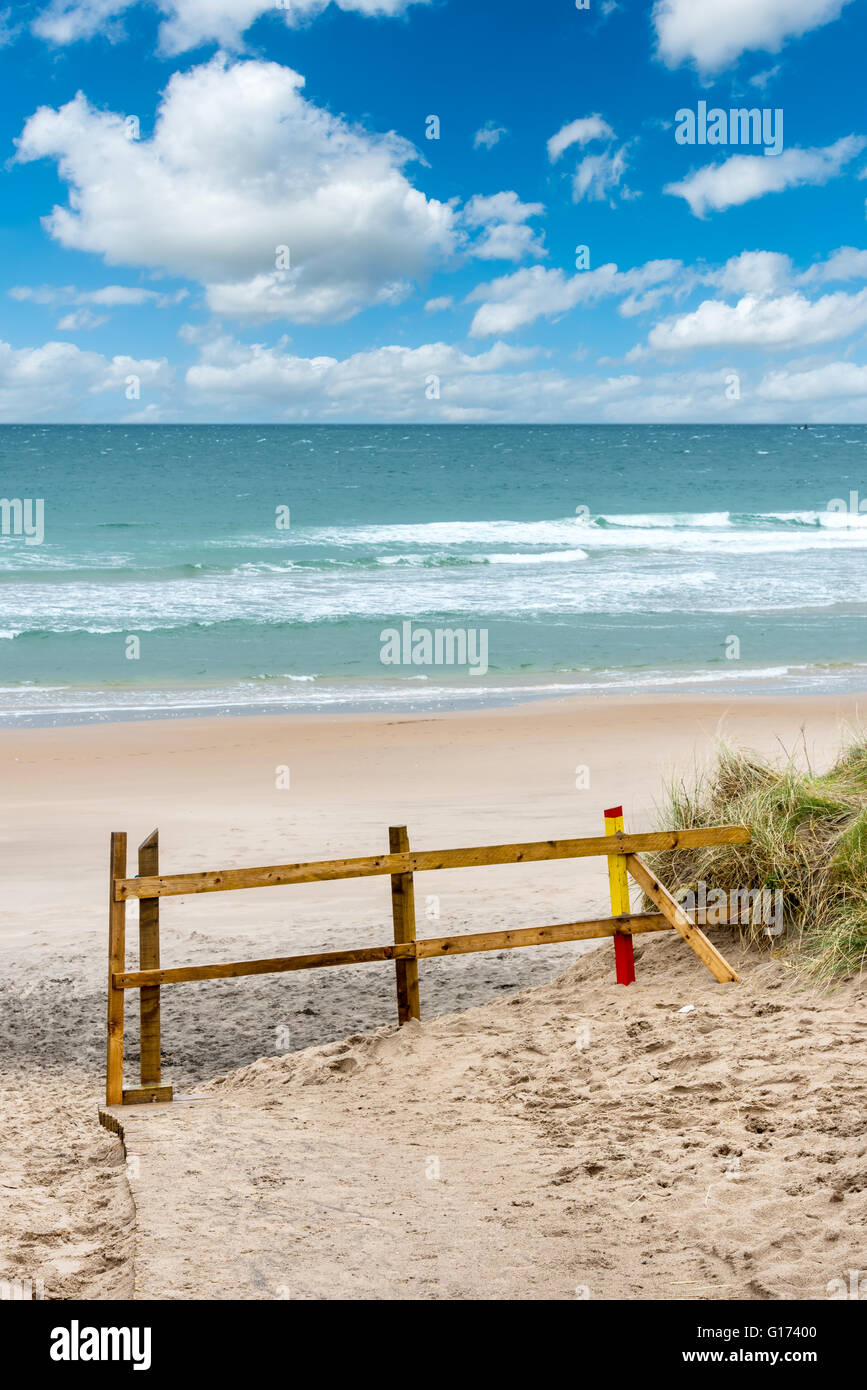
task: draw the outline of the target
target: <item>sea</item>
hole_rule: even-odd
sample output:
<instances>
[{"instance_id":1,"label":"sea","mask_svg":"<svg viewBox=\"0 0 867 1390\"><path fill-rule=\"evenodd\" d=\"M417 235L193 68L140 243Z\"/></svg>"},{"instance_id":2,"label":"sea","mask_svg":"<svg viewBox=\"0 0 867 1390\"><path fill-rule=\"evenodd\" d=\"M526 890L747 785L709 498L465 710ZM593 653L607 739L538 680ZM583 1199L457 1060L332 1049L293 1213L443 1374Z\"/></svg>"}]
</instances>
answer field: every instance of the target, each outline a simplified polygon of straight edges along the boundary
<instances>
[{"instance_id":1,"label":"sea","mask_svg":"<svg viewBox=\"0 0 867 1390\"><path fill-rule=\"evenodd\" d=\"M207 714L445 710L581 694L675 692L846 692L867 689L867 426L456 425L9 425L0 427L0 725L25 726Z\"/></svg>"}]
</instances>

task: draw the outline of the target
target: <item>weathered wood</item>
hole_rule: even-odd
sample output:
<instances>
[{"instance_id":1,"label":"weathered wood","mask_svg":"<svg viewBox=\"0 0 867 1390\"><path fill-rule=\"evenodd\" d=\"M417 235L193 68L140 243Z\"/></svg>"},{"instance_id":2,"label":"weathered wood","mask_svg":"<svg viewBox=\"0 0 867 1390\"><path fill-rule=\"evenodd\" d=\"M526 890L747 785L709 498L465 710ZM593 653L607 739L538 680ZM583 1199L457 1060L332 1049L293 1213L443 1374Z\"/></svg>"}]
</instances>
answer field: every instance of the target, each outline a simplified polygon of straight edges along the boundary
<instances>
[{"instance_id":1,"label":"weathered wood","mask_svg":"<svg viewBox=\"0 0 867 1390\"><path fill-rule=\"evenodd\" d=\"M98 1117L100 1125L106 1129L116 1134L123 1140L124 1135L122 1123L114 1112L98 1106Z\"/></svg>"},{"instance_id":2,"label":"weathered wood","mask_svg":"<svg viewBox=\"0 0 867 1390\"><path fill-rule=\"evenodd\" d=\"M609 889L612 912L617 916L629 915L631 908L625 855L619 854L608 856ZM627 986L635 981L634 953L631 938L621 933L614 936L615 960L615 973L617 983ZM622 835L624 828L622 805L604 811L604 819L606 836Z\"/></svg>"},{"instance_id":3,"label":"weathered wood","mask_svg":"<svg viewBox=\"0 0 867 1390\"><path fill-rule=\"evenodd\" d=\"M600 938L626 936L649 932L672 930L671 924L659 913L632 915L628 918L611 918L542 927L422 939L417 942L417 954L419 959Z\"/></svg>"},{"instance_id":4,"label":"weathered wood","mask_svg":"<svg viewBox=\"0 0 867 1390\"><path fill-rule=\"evenodd\" d=\"M124 879L127 871L127 837L125 832L113 832L111 836L110 863L107 1035L106 1070L106 1105L122 1104L124 1035L124 993L117 983L117 974L123 971L125 963L125 926L126 902L118 899L115 889L117 879Z\"/></svg>"},{"instance_id":5,"label":"weathered wood","mask_svg":"<svg viewBox=\"0 0 867 1390\"><path fill-rule=\"evenodd\" d=\"M159 988L163 985L383 961L395 961L400 1022L419 1016L418 959L611 936L623 947L633 934L675 928L720 980L737 980L738 976L637 855L639 850L664 851L714 845L748 843L751 830L738 825L626 835L619 828L605 836L437 851L410 852L405 827L391 827L389 855L160 877L156 831L139 848L140 877L126 878L127 840L124 832L114 832L111 840L106 1105L171 1099L171 1089L159 1082ZM159 898L163 896L383 875L391 875L395 945L278 958L161 969L159 955ZM613 906L624 910L615 916L583 922L415 941L414 872L597 856L609 857ZM124 990L142 989L142 1086L123 1089ZM125 916L127 899L140 899L140 970L125 971ZM661 912L632 914L617 867L623 862Z\"/></svg>"},{"instance_id":6,"label":"weathered wood","mask_svg":"<svg viewBox=\"0 0 867 1390\"><path fill-rule=\"evenodd\" d=\"M394 941L396 945L416 942L416 929L413 875L409 873L391 875L391 887ZM398 1023L403 1024L412 1018L420 1019L420 1008L417 960L397 957L395 963ZM407 854L409 850L408 828L393 826L389 828L389 846L391 854Z\"/></svg>"},{"instance_id":7,"label":"weathered wood","mask_svg":"<svg viewBox=\"0 0 867 1390\"><path fill-rule=\"evenodd\" d=\"M738 982L738 975L662 884L658 881L644 862L636 855L629 854L627 858L627 869L672 925L711 971L719 982Z\"/></svg>"},{"instance_id":8,"label":"weathered wood","mask_svg":"<svg viewBox=\"0 0 867 1390\"><path fill-rule=\"evenodd\" d=\"M170 1102L173 1098L173 1090L171 1085L156 1085L134 1088L124 1088L122 1094L122 1101L123 1105L162 1102Z\"/></svg>"},{"instance_id":9,"label":"weathered wood","mask_svg":"<svg viewBox=\"0 0 867 1390\"><path fill-rule=\"evenodd\" d=\"M140 996L140 1078L142 1087L159 1086L161 1079L160 989L157 985L142 988ZM142 970L160 969L159 919L160 915L160 899L156 897L139 899L139 963ZM159 853L158 830L155 829L138 848L138 867L140 877L158 876L159 870Z\"/></svg>"},{"instance_id":10,"label":"weathered wood","mask_svg":"<svg viewBox=\"0 0 867 1390\"><path fill-rule=\"evenodd\" d=\"M125 990L151 986L292 971L341 965L397 960L411 962L416 959L578 940L670 930L671 923L659 913L650 913L534 928L423 939L408 943L336 952L261 960L121 973L115 976L115 987Z\"/></svg>"},{"instance_id":11,"label":"weathered wood","mask_svg":"<svg viewBox=\"0 0 867 1390\"><path fill-rule=\"evenodd\" d=\"M460 868L536 862L617 854L666 851L716 845L748 843L751 830L740 826L716 827L624 835L616 837L596 837L404 853L184 874L122 879L115 888L118 899L146 898L336 880Z\"/></svg>"},{"instance_id":12,"label":"weathered wood","mask_svg":"<svg viewBox=\"0 0 867 1390\"><path fill-rule=\"evenodd\" d=\"M119 972L114 979L116 989L123 990L150 986L277 973L283 973L300 970L392 960L399 958L414 959L416 947L412 944L384 946L289 957L172 968L147 971Z\"/></svg>"}]
</instances>

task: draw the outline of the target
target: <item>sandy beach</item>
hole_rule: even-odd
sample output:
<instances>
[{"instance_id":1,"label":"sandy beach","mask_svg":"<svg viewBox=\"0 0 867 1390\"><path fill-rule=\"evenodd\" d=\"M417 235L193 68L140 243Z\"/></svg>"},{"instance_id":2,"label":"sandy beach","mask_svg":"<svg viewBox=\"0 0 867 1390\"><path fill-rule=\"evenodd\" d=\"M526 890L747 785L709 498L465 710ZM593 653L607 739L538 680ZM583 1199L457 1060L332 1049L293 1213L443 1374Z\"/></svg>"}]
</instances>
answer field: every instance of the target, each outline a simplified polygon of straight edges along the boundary
<instances>
[{"instance_id":1,"label":"sandy beach","mask_svg":"<svg viewBox=\"0 0 867 1390\"><path fill-rule=\"evenodd\" d=\"M628 829L652 829L666 778L708 757L719 734L767 753L799 747L816 767L833 754L842 726L858 721L857 698L676 698L547 702L495 711L410 718L379 717L190 719L0 732L5 808L2 840L4 893L0 921L0 1069L4 1114L3 1160L5 1217L0 1236L0 1279L40 1280L46 1297L128 1297L135 1288L136 1210L120 1143L95 1123L103 1076L108 838L112 829L127 830L133 847L158 825L164 873L383 852L389 824L407 825L412 846L418 849L602 833L602 809L622 802ZM300 1051L394 1026L393 967L375 966L181 986L163 992L164 1075L181 1092L264 1058L281 1069ZM164 905L162 940L164 966L387 943L392 932L387 886L377 879L171 900ZM589 861L418 875L416 885L420 935L538 925L608 912L605 863ZM435 1020L475 1008L503 1010L514 992L541 988L535 1024L533 994L521 996L528 1033L550 1031L553 981L565 971L577 990L585 947L573 944L423 963L421 971L422 1031ZM799 1057L799 1088L847 1087L844 1049L864 1026L863 995L849 991L824 1046ZM743 1048L779 1048L780 1066L802 1016L775 1032L740 997L733 1023ZM686 1002L686 981L712 994L716 1028L725 1026L725 1004L696 961L679 953L677 989L665 1005ZM694 1142L708 1142L721 1099L714 1087L689 1094ZM571 1012L613 1008L597 959L592 991L570 995ZM766 1261L752 1297L784 1297L782 1272ZM656 985L666 994L660 960L674 945L669 939L643 947L654 963ZM627 1153L642 1123L638 1109L625 1117L617 1139ZM130 1008L126 1074L133 1079L137 1053L134 1006ZM790 1106L797 1100L790 1065L772 1084ZM514 1156L533 1178L533 1146L526 1135ZM455 1032L473 1049L474 1029L448 1024L452 1062ZM593 1187L578 1173L576 1202L593 1202ZM840 1152L853 1193L855 1149ZM780 1195L772 1224L795 1219ZM135 964L135 914L131 913L128 962ZM633 994L623 990L615 1002L622 1020ZM542 1258L528 1233L526 1263ZM723 1284L720 1266L710 1262L707 1279ZM369 1126L377 1116L369 1095L363 1101ZM596 1296L613 1297L614 1276ZM169 1297L210 1296L176 1289ZM524 1053L514 1064L533 1073ZM581 1284L570 1262L564 1277ZM451 1297L447 1281L433 1296ZM374 1044L356 1043L366 1058Z\"/></svg>"},{"instance_id":2,"label":"sandy beach","mask_svg":"<svg viewBox=\"0 0 867 1390\"><path fill-rule=\"evenodd\" d=\"M0 6L4 163L0 436L0 1301L40 1301L15 1344L30 1368L89 1361L178 1374L285 1374L290 1309L272 1318L260 1302L587 1302L580 1345L641 1376L691 1364L812 1363L828 1378L854 1341L826 1300L867 1300L867 141L857 106L867 7L842 0L573 1L545 7L467 0L35 0ZM484 1347L510 1351L513 1328Z\"/></svg>"},{"instance_id":3,"label":"sandy beach","mask_svg":"<svg viewBox=\"0 0 867 1390\"><path fill-rule=\"evenodd\" d=\"M637 945L637 982L627 991L613 981L611 946L588 954L555 980L458 1014L357 1035L297 1054L265 1058L202 1087L190 1104L127 1107L120 1117L136 1214L133 1246L136 1299L732 1300L823 1299L861 1263L864 1216L863 1113L867 1098L865 994L852 984L830 999L803 992L778 960L762 961L713 932L742 975L739 986L720 987L673 934Z\"/></svg>"}]
</instances>

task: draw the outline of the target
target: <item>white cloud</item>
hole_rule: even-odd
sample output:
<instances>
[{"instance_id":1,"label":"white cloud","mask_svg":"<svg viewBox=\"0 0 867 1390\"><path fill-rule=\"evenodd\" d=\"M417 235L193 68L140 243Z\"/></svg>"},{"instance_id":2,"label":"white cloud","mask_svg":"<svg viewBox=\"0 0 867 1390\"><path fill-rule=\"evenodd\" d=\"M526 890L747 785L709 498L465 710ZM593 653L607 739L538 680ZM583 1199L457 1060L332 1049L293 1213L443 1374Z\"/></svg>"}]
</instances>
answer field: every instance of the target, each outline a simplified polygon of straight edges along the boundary
<instances>
[{"instance_id":1,"label":"white cloud","mask_svg":"<svg viewBox=\"0 0 867 1390\"><path fill-rule=\"evenodd\" d=\"M11 7L5 7L0 10L0 48L6 46L14 41L18 34L20 26L14 23L12 18L13 12Z\"/></svg>"},{"instance_id":2,"label":"white cloud","mask_svg":"<svg viewBox=\"0 0 867 1390\"><path fill-rule=\"evenodd\" d=\"M720 271L705 278L728 294L747 294L764 295L776 292L789 285L792 279L793 267L790 258L786 254L763 251L745 251L728 260Z\"/></svg>"},{"instance_id":3,"label":"white cloud","mask_svg":"<svg viewBox=\"0 0 867 1390\"><path fill-rule=\"evenodd\" d=\"M840 339L867 327L867 292L867 288L854 295L839 292L811 301L797 291L773 298L747 294L733 306L718 300L705 300L695 311L657 324L647 337L650 349L663 352L726 347L790 348ZM636 360L644 351L631 354L631 360Z\"/></svg>"},{"instance_id":4,"label":"white cloud","mask_svg":"<svg viewBox=\"0 0 867 1390\"><path fill-rule=\"evenodd\" d=\"M357 283L319 279L305 283L302 277L279 271L271 271L242 280L207 284L206 301L211 313L254 323L283 318L301 324L339 322L353 316L361 308L376 305L397 305L408 296L411 287L406 280L385 281L365 286L363 292Z\"/></svg>"},{"instance_id":5,"label":"white cloud","mask_svg":"<svg viewBox=\"0 0 867 1390\"><path fill-rule=\"evenodd\" d=\"M191 403L258 405L264 403L278 407L282 418L374 417L379 418L451 417L451 405L461 410L476 378L520 365L535 357L537 348L516 349L500 342L473 356L442 342L415 347L389 346L355 354L342 360L331 357L304 358L287 353L283 342L272 348L261 345L245 346L227 337L204 345L200 362L188 370L186 380ZM439 379L443 398L429 406L425 388L432 374Z\"/></svg>"},{"instance_id":6,"label":"white cloud","mask_svg":"<svg viewBox=\"0 0 867 1390\"><path fill-rule=\"evenodd\" d=\"M694 283L711 284L725 294L765 296L779 294L788 289L837 281L867 280L867 251L852 247L841 247L802 272L796 270L790 257L782 253L757 250L743 252L731 258L718 270L695 272Z\"/></svg>"},{"instance_id":7,"label":"white cloud","mask_svg":"<svg viewBox=\"0 0 867 1390\"><path fill-rule=\"evenodd\" d=\"M779 74L781 70L781 65L777 64L768 69L759 72L753 75L749 80L750 84L764 92L768 86Z\"/></svg>"},{"instance_id":8,"label":"white cloud","mask_svg":"<svg viewBox=\"0 0 867 1390\"><path fill-rule=\"evenodd\" d=\"M577 119L563 126L547 143L548 159L554 164L566 150L576 143L582 146L596 140L611 140L615 138L614 131L600 115L595 114L584 118Z\"/></svg>"},{"instance_id":9,"label":"white cloud","mask_svg":"<svg viewBox=\"0 0 867 1390\"><path fill-rule=\"evenodd\" d=\"M867 280L867 250L850 247L841 247L831 254L827 259L812 266L800 277L800 283L807 284L818 282L823 283L834 281Z\"/></svg>"},{"instance_id":10,"label":"white cloud","mask_svg":"<svg viewBox=\"0 0 867 1390\"><path fill-rule=\"evenodd\" d=\"M424 306L426 312L431 313L442 312L453 308L454 304L454 300L452 296L441 296L427 301Z\"/></svg>"},{"instance_id":11,"label":"white cloud","mask_svg":"<svg viewBox=\"0 0 867 1390\"><path fill-rule=\"evenodd\" d=\"M867 398L867 366L860 366L848 361L837 361L818 368L801 371L782 370L766 374L756 388L756 394L764 400L791 403L801 406L805 400L813 401Z\"/></svg>"},{"instance_id":12,"label":"white cloud","mask_svg":"<svg viewBox=\"0 0 867 1390\"><path fill-rule=\"evenodd\" d=\"M78 291L73 286L63 287L43 286L39 287L23 286L14 286L8 290L9 296L17 301L22 302L28 301L44 305L75 302Z\"/></svg>"},{"instance_id":13,"label":"white cloud","mask_svg":"<svg viewBox=\"0 0 867 1390\"><path fill-rule=\"evenodd\" d=\"M638 294L630 294L618 307L618 312L622 317L631 318L654 309L657 305L671 290L670 286L663 286Z\"/></svg>"},{"instance_id":14,"label":"white cloud","mask_svg":"<svg viewBox=\"0 0 867 1390\"><path fill-rule=\"evenodd\" d=\"M585 198L591 201L600 201L608 198L620 185L627 166L626 152L628 147L625 145L612 152L600 154L588 155L578 164L573 179L573 201L578 202ZM623 196L632 196L628 190L624 189Z\"/></svg>"},{"instance_id":15,"label":"white cloud","mask_svg":"<svg viewBox=\"0 0 867 1390\"><path fill-rule=\"evenodd\" d=\"M628 143L614 149L615 131L598 113L572 121L561 129L547 141L548 158L554 164L566 150L577 144L581 147L594 142L606 142L608 148L601 152L586 155L578 164L572 177L572 198L575 203L587 199L594 202L609 199L620 186L627 167ZM621 196L625 198L637 196L624 186Z\"/></svg>"},{"instance_id":16,"label":"white cloud","mask_svg":"<svg viewBox=\"0 0 867 1390\"><path fill-rule=\"evenodd\" d=\"M499 223L519 223L544 213L544 205L540 203L523 203L514 191L505 191L492 195L475 195L467 202L462 215L466 224L471 227L485 227Z\"/></svg>"},{"instance_id":17,"label":"white cloud","mask_svg":"<svg viewBox=\"0 0 867 1390\"><path fill-rule=\"evenodd\" d=\"M487 149L493 148L509 131L504 127L497 127L493 121L489 121L475 133L473 143L475 148L483 147Z\"/></svg>"},{"instance_id":18,"label":"white cloud","mask_svg":"<svg viewBox=\"0 0 867 1390\"><path fill-rule=\"evenodd\" d=\"M90 308L82 308L73 311L60 319L57 325L58 331L68 331L92 330L107 322L109 316L95 314Z\"/></svg>"},{"instance_id":19,"label":"white cloud","mask_svg":"<svg viewBox=\"0 0 867 1390\"><path fill-rule=\"evenodd\" d=\"M483 229L484 235L469 246L469 254L478 259L504 259L517 262L529 254L539 259L547 254L541 239L526 223L528 219L540 216L546 211L542 203L522 203L515 191L506 191L493 195L476 195L469 200L461 214L462 224L472 229Z\"/></svg>"},{"instance_id":20,"label":"white cloud","mask_svg":"<svg viewBox=\"0 0 867 1390\"><path fill-rule=\"evenodd\" d=\"M8 292L10 296L20 302L27 301L48 305L63 303L74 304L94 304L106 307L134 306L149 303L162 307L174 305L188 297L189 291L182 289L172 293L162 293L140 287L110 285L93 290L84 291L72 286L59 287L51 286L14 286Z\"/></svg>"},{"instance_id":21,"label":"white cloud","mask_svg":"<svg viewBox=\"0 0 867 1390\"><path fill-rule=\"evenodd\" d=\"M694 311L661 321L650 332L646 346L638 345L627 354L626 361L635 362L648 358L653 351L666 352L704 348L750 347L774 350L846 337L864 327L866 289L859 295L839 293L812 301L801 292L804 287L842 281L867 281L867 251L843 246L803 271L797 270L788 254L759 250L743 251L717 268L682 268L673 281L630 296L618 309L624 317L651 307L664 294L679 300L701 285L711 285L723 295L738 297L733 305L718 298L705 300Z\"/></svg>"},{"instance_id":22,"label":"white cloud","mask_svg":"<svg viewBox=\"0 0 867 1390\"><path fill-rule=\"evenodd\" d=\"M473 357L444 342L413 348L391 346L352 355L347 359L293 357L284 345L248 347L225 337L204 347L201 361L187 372L187 411L200 419L203 408L223 418L302 420L576 421L637 422L803 420L811 402L816 402L814 417L821 416L822 400L830 400L829 419L864 419L867 370L846 363L810 370L789 369L752 384L749 371L738 363L743 396L734 404L725 393L730 366L640 375L631 371L607 376L584 370L577 377L531 363L534 349L517 352L501 343ZM439 378L440 398L429 399L425 390L431 374Z\"/></svg>"},{"instance_id":23,"label":"white cloud","mask_svg":"<svg viewBox=\"0 0 867 1390\"><path fill-rule=\"evenodd\" d=\"M778 52L788 38L797 37L838 17L849 0L656 0L652 15L656 32L658 56L671 68L691 60L703 72L715 72L736 62L743 52L755 50Z\"/></svg>"},{"instance_id":24,"label":"white cloud","mask_svg":"<svg viewBox=\"0 0 867 1390\"><path fill-rule=\"evenodd\" d=\"M112 307L132 306L149 303L162 307L176 305L188 297L189 291L183 289L170 293L162 293L137 287L111 285L92 291L80 292L77 302L85 302Z\"/></svg>"},{"instance_id":25,"label":"white cloud","mask_svg":"<svg viewBox=\"0 0 867 1390\"><path fill-rule=\"evenodd\" d=\"M475 315L470 330L471 337L481 337L512 332L541 318L563 313L573 307L584 297L590 297L593 288L606 273L616 270L612 265L568 278L561 269L547 269L537 266L521 270L476 287L467 297L468 302L483 301Z\"/></svg>"},{"instance_id":26,"label":"white cloud","mask_svg":"<svg viewBox=\"0 0 867 1390\"><path fill-rule=\"evenodd\" d=\"M850 135L825 148L787 150L779 156L753 155L735 155L721 163L706 165L680 182L665 185L664 192L684 198L695 216L704 217L709 210L723 210L790 187L824 184L841 173L845 165L862 151L867 143L864 137Z\"/></svg>"},{"instance_id":27,"label":"white cloud","mask_svg":"<svg viewBox=\"0 0 867 1390\"><path fill-rule=\"evenodd\" d=\"M285 338L273 346L241 344L230 337L194 335L200 344L200 357L176 392L168 364L82 351L69 343L52 342L38 348L16 349L0 343L0 418L7 420L113 419L143 422L185 418L253 419L257 420L594 421L606 422L755 421L822 419L863 421L867 416L867 367L848 362L802 362L755 378L738 362L743 394L734 405L724 393L731 365L645 374L627 370L608 376L585 369L575 376L533 363L539 349L516 349L500 343L474 356L442 341L417 347L389 346L345 357L298 357L289 352ZM128 403L124 390L128 376L137 374L142 384L141 400ZM426 387L434 374L439 379L440 397L431 400Z\"/></svg>"},{"instance_id":28,"label":"white cloud","mask_svg":"<svg viewBox=\"0 0 867 1390\"><path fill-rule=\"evenodd\" d=\"M313 18L328 8L332 0L156 0L157 7L165 18L160 30L160 47L165 54L172 55L213 42L225 49L238 52L243 46L243 34L256 20L267 14L281 19L290 26ZM53 0L36 18L32 27L37 35L58 46L89 39L101 33L115 40L123 35L117 21L141 0ZM432 0L334 0L339 9L371 17L394 17L402 15L414 4L429 4Z\"/></svg>"},{"instance_id":29,"label":"white cloud","mask_svg":"<svg viewBox=\"0 0 867 1390\"><path fill-rule=\"evenodd\" d=\"M618 418L623 405L642 383L639 377L630 373L615 377L570 377L553 370L526 367L538 350L511 348L501 342L473 357L446 343L428 344L415 349L393 346L357 353L346 359L294 357L281 344L274 348L243 346L230 339L222 339L203 350L202 361L187 372L189 410L195 415L204 407L232 418L245 412L258 418L307 419L369 419L462 421ZM438 378L440 394L438 399L427 398L426 385L433 374Z\"/></svg>"},{"instance_id":30,"label":"white cloud","mask_svg":"<svg viewBox=\"0 0 867 1390\"><path fill-rule=\"evenodd\" d=\"M658 260L625 272L619 272L616 265L610 264L567 277L561 269L548 269L538 266L524 269L476 287L467 297L468 302L482 300L470 328L471 337L482 337L511 332L528 325L540 318L559 315L581 304L593 303L606 297L639 293L672 279L680 267L680 261Z\"/></svg>"},{"instance_id":31,"label":"white cloud","mask_svg":"<svg viewBox=\"0 0 867 1390\"><path fill-rule=\"evenodd\" d=\"M505 260L517 262L530 255L538 259L548 254L541 240L529 226L519 224L501 223L488 228L483 238L474 244L471 249L472 256L478 259L489 260Z\"/></svg>"},{"instance_id":32,"label":"white cloud","mask_svg":"<svg viewBox=\"0 0 867 1390\"><path fill-rule=\"evenodd\" d=\"M122 116L93 109L82 94L58 110L43 106L28 120L18 143L18 161L53 158L70 189L69 206L55 207L43 225L65 247L101 254L107 262L161 270L205 283L211 308L253 319L282 318L303 322L346 320L368 304L395 303L409 290L411 281L456 249L455 213L449 205L425 197L407 180L402 167L417 155L411 145L396 135L371 135L304 100L302 76L273 62L248 61L231 64L220 54L209 63L170 77L150 140L128 141ZM289 246L290 269L277 269L278 249Z\"/></svg>"},{"instance_id":33,"label":"white cloud","mask_svg":"<svg viewBox=\"0 0 867 1390\"><path fill-rule=\"evenodd\" d=\"M108 359L97 352L85 351L70 343L54 341L40 347L16 349L0 341L0 420L24 421L47 418L62 419L87 419L109 411L112 418L126 418L128 408L125 397L127 377L135 375L139 380L142 391L167 388L171 383L171 374L165 359L153 360L118 356Z\"/></svg>"},{"instance_id":34,"label":"white cloud","mask_svg":"<svg viewBox=\"0 0 867 1390\"><path fill-rule=\"evenodd\" d=\"M53 0L50 4L35 17L32 26L33 32L38 36L58 46L64 45L101 34L113 39L121 36L122 32L116 22L123 14L137 4L139 0Z\"/></svg>"}]
</instances>

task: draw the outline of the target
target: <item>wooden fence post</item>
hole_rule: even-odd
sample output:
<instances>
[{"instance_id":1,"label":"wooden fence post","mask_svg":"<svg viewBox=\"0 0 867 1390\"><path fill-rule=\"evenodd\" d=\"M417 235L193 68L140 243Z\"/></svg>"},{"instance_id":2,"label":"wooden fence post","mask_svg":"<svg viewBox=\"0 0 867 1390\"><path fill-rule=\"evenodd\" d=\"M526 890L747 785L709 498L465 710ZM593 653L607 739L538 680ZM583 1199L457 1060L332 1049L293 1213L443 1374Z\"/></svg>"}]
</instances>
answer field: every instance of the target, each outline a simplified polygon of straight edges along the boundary
<instances>
[{"instance_id":1,"label":"wooden fence post","mask_svg":"<svg viewBox=\"0 0 867 1390\"><path fill-rule=\"evenodd\" d=\"M395 944L416 943L416 933L413 873L391 874L392 906ZM420 1007L418 983L418 964L416 959L395 959L398 1017L399 1024L404 1024L411 1018L420 1019ZM392 854L409 852L409 839L406 827L389 827L389 847Z\"/></svg>"},{"instance_id":2,"label":"wooden fence post","mask_svg":"<svg viewBox=\"0 0 867 1390\"><path fill-rule=\"evenodd\" d=\"M126 902L115 898L115 881L126 877L127 854L127 832L113 832L111 836L108 974L107 1047L106 1062L106 1105L117 1105L123 1103L124 997L124 989L114 987L113 975L122 973L125 967L125 928Z\"/></svg>"},{"instance_id":3,"label":"wooden fence post","mask_svg":"<svg viewBox=\"0 0 867 1390\"><path fill-rule=\"evenodd\" d=\"M160 986L147 986L140 989L140 1078L142 1086L159 1085L161 1080ZM160 951L159 930L160 902L159 897L139 900L139 969L160 969ZM155 829L140 845L138 851L138 868L140 877L157 877L159 873L159 851L158 830Z\"/></svg>"},{"instance_id":4,"label":"wooden fence post","mask_svg":"<svg viewBox=\"0 0 867 1390\"><path fill-rule=\"evenodd\" d=\"M611 907L614 916L629 915L631 910L626 862L625 855L608 855L608 866ZM616 979L618 984L627 985L635 982L634 954L632 937L628 934L616 934L614 938ZM622 805L605 810L604 814L606 835L613 835L624 830Z\"/></svg>"}]
</instances>

